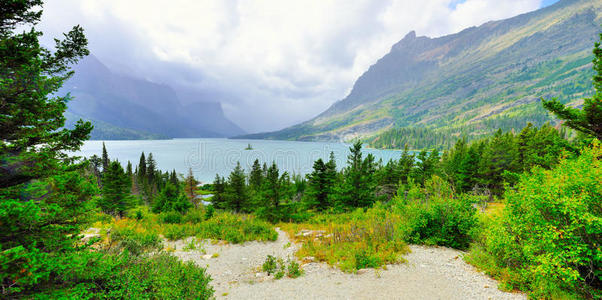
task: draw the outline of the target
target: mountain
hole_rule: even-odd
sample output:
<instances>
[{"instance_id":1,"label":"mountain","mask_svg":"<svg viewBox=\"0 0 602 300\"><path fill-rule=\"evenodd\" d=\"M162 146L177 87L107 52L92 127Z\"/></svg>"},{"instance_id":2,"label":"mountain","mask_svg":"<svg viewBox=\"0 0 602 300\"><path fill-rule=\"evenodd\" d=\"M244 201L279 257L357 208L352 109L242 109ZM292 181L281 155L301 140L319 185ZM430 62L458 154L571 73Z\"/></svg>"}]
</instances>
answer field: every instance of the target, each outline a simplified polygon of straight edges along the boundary
<instances>
[{"instance_id":1,"label":"mountain","mask_svg":"<svg viewBox=\"0 0 602 300\"><path fill-rule=\"evenodd\" d=\"M75 75L65 83L60 93L70 92L73 98L68 104L67 125L80 118L90 121L96 126L92 134L92 139L182 138L187 137L225 137L243 134L243 130L226 118L219 102L205 102L200 100L184 105L180 103L176 92L169 86L112 72L94 56L90 55L74 67Z\"/></svg>"},{"instance_id":2,"label":"mountain","mask_svg":"<svg viewBox=\"0 0 602 300\"><path fill-rule=\"evenodd\" d=\"M390 52L376 62L355 83L349 95L318 116L308 121L276 132L247 135L243 138L337 141L373 137L387 130L419 127L450 135L466 134L471 135L485 134L497 129L521 129L528 121L538 125L552 119L540 105L540 98L557 97L560 101L578 106L582 98L592 93L592 48L601 31L602 17L602 0L562 0L552 6L504 20L488 22L480 26L468 28L458 33L436 38L418 36L412 31L391 48Z\"/></svg>"}]
</instances>

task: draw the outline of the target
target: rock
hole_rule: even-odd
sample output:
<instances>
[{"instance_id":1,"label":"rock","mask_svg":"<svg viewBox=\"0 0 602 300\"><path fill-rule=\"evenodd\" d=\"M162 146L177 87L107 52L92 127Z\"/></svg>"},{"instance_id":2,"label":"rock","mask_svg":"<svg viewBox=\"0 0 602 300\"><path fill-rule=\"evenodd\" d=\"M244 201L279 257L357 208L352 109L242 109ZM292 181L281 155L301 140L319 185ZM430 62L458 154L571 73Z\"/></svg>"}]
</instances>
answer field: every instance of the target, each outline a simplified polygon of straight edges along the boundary
<instances>
[{"instance_id":1,"label":"rock","mask_svg":"<svg viewBox=\"0 0 602 300\"><path fill-rule=\"evenodd\" d=\"M369 269L363 268L365 269L360 269L356 271L357 276L358 275L361 275L367 273Z\"/></svg>"},{"instance_id":2,"label":"rock","mask_svg":"<svg viewBox=\"0 0 602 300\"><path fill-rule=\"evenodd\" d=\"M203 257L201 258L207 260L212 258L212 255L208 254L200 256Z\"/></svg>"}]
</instances>

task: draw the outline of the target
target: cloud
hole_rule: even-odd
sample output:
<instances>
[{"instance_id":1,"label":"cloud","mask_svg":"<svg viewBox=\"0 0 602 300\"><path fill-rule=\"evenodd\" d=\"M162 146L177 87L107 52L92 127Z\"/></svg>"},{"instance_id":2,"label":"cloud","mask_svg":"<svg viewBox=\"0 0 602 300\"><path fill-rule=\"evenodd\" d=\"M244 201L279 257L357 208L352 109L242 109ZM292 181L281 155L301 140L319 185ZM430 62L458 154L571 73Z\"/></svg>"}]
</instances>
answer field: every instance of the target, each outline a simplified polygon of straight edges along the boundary
<instances>
[{"instance_id":1,"label":"cloud","mask_svg":"<svg viewBox=\"0 0 602 300\"><path fill-rule=\"evenodd\" d=\"M222 102L228 116L248 131L274 130L309 119L348 94L355 80L373 63L388 52L391 46L411 30L416 30L417 34L434 37L456 32L466 27L478 25L493 19L502 19L539 8L542 4L542 0L430 0L416 1L376 0L372 1L320 0L289 1L275 0L232 1L223 0L54 0L45 4L45 13L41 28L53 36L66 31L74 24L82 24L89 38L91 51L111 68L187 90L203 90L210 99Z\"/></svg>"}]
</instances>

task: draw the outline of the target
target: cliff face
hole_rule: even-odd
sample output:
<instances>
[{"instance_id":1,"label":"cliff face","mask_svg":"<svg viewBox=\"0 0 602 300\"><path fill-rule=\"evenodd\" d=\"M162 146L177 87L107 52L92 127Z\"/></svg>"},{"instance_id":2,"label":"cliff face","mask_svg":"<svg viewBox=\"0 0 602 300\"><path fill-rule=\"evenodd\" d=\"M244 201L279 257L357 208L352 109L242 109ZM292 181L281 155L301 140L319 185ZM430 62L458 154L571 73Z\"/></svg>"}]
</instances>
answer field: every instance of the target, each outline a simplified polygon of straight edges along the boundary
<instances>
[{"instance_id":1,"label":"cliff face","mask_svg":"<svg viewBox=\"0 0 602 300\"><path fill-rule=\"evenodd\" d=\"M602 0L562 0L552 6L505 20L487 22L481 26L468 28L458 33L437 38L419 37L412 31L392 47L389 53L380 59L359 77L349 95L312 120L277 132L246 136L254 138L315 140L343 140L353 137L374 135L387 128L417 126L448 129L452 132L489 131L499 128L507 129L523 127L526 122L543 123L551 119L538 102L540 97L556 97L564 102L579 105L579 99L591 93L591 50L602 28Z\"/></svg>"},{"instance_id":2,"label":"cliff face","mask_svg":"<svg viewBox=\"0 0 602 300\"><path fill-rule=\"evenodd\" d=\"M201 99L197 102L184 106L180 102L175 91L169 86L123 75L114 74L95 57L91 55L74 67L75 75L62 88L61 93L70 93L74 98L68 105L69 118L83 118L92 121L96 126L95 131L105 131L110 129L112 138L132 138L132 131L144 133L140 136L183 137L226 137L244 133L241 129L225 117L219 103L215 102L206 102ZM106 138L107 132L92 132L92 138ZM128 132L125 136L121 136L119 132Z\"/></svg>"}]
</instances>

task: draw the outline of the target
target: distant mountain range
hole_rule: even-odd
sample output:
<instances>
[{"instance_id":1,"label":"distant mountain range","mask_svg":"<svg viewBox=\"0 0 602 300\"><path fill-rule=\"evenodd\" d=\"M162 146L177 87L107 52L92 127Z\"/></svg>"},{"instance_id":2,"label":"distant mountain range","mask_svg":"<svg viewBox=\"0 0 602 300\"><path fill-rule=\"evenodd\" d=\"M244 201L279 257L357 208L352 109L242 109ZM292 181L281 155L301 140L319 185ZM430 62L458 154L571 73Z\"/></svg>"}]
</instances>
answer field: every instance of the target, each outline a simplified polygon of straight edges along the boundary
<instances>
[{"instance_id":1,"label":"distant mountain range","mask_svg":"<svg viewBox=\"0 0 602 300\"><path fill-rule=\"evenodd\" d=\"M378 136L382 132L398 128L418 127L452 135L466 134L471 135L486 134L498 129L520 129L528 122L540 124L553 119L542 107L539 99L556 97L561 101L578 107L582 98L592 92L592 50L602 28L602 0L562 0L552 6L504 20L488 22L480 26L466 29L458 33L436 38L418 36L412 31L391 48L390 52L375 63L355 83L349 95L318 116L306 122L275 132L246 135L241 138L338 141Z\"/></svg>"},{"instance_id":2,"label":"distant mountain range","mask_svg":"<svg viewBox=\"0 0 602 300\"><path fill-rule=\"evenodd\" d=\"M95 127L92 133L92 139L137 139L160 138L213 137L226 137L243 134L243 130L225 117L220 102L209 102L199 98L197 102L184 105L179 100L176 91L169 86L155 83L146 80L118 74L111 71L94 56L90 55L74 67L75 73L74 77L68 80L60 92L65 93L70 92L74 99L68 103L67 120L66 125L70 126L77 120L81 118L91 121Z\"/></svg>"}]
</instances>

